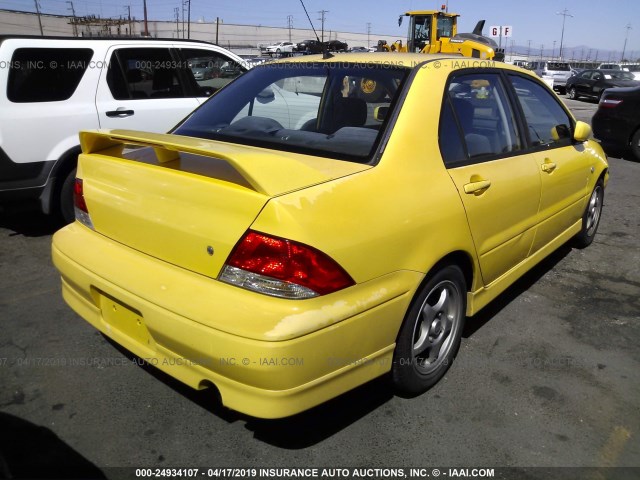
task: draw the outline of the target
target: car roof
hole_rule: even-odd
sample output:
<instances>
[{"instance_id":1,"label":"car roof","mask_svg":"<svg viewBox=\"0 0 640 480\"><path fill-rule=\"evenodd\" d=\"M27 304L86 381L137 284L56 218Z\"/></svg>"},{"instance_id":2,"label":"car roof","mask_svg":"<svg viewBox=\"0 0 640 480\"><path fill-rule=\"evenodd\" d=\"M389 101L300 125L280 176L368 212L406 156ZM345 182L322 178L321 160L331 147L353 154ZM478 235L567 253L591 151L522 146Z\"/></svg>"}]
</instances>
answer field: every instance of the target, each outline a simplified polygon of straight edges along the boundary
<instances>
[{"instance_id":1,"label":"car roof","mask_svg":"<svg viewBox=\"0 0 640 480\"><path fill-rule=\"evenodd\" d=\"M225 48L217 44L203 40L171 38L141 37L126 36L110 37L83 37L61 36L18 35L0 35L0 43L7 40L18 39L40 40L47 41L66 41L89 42L108 42L113 43L125 41L144 42L168 42L180 43L185 42L197 44L206 44L223 48Z\"/></svg>"},{"instance_id":2,"label":"car roof","mask_svg":"<svg viewBox=\"0 0 640 480\"><path fill-rule=\"evenodd\" d=\"M390 67L394 66L408 68L413 68L426 62L432 61L451 62L457 62L449 67L454 69L471 68L475 67L479 69L486 68L497 68L515 71L537 79L535 73L517 66L493 60L484 60L452 54L433 54L411 53L381 52L350 52L348 53L337 53L326 59L321 54L292 57L272 61L269 65L284 63L290 64L305 63L329 63L348 64L352 63L385 65Z\"/></svg>"}]
</instances>

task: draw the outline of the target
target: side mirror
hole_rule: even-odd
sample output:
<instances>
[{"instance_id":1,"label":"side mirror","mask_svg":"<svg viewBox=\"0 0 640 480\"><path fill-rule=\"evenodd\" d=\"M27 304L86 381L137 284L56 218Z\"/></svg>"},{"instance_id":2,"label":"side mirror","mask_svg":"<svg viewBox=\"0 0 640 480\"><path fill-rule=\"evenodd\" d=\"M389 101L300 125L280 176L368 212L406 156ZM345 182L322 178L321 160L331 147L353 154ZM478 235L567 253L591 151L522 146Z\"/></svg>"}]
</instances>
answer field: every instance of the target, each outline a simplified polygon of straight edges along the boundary
<instances>
[{"instance_id":1,"label":"side mirror","mask_svg":"<svg viewBox=\"0 0 640 480\"><path fill-rule=\"evenodd\" d=\"M389 112L389 107L387 106L379 106L374 108L374 118L376 121L383 122L386 118Z\"/></svg>"},{"instance_id":2,"label":"side mirror","mask_svg":"<svg viewBox=\"0 0 640 480\"><path fill-rule=\"evenodd\" d=\"M577 142L583 142L589 139L591 135L592 131L591 127L586 123L582 121L577 121L574 132L573 137Z\"/></svg>"},{"instance_id":3,"label":"side mirror","mask_svg":"<svg viewBox=\"0 0 640 480\"><path fill-rule=\"evenodd\" d=\"M558 141L564 138L568 138L572 135L570 135L570 131L567 125L561 124L554 126L551 130L551 135L553 140L557 142Z\"/></svg>"},{"instance_id":4,"label":"side mirror","mask_svg":"<svg viewBox=\"0 0 640 480\"><path fill-rule=\"evenodd\" d=\"M201 96L205 96L208 97L214 94L217 90L216 88L208 86L200 86L199 89Z\"/></svg>"},{"instance_id":5,"label":"side mirror","mask_svg":"<svg viewBox=\"0 0 640 480\"><path fill-rule=\"evenodd\" d=\"M275 93L272 88L268 87L267 87L258 94L256 98L259 102L263 104L268 103L274 100L275 100Z\"/></svg>"}]
</instances>

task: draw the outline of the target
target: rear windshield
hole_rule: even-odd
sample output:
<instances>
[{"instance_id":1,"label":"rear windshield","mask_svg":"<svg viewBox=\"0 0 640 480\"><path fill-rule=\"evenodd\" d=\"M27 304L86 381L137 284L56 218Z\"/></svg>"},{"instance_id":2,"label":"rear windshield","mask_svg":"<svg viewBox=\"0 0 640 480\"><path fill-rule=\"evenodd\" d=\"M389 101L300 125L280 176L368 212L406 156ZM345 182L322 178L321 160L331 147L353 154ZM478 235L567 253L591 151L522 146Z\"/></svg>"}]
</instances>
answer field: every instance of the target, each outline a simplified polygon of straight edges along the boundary
<instances>
[{"instance_id":1,"label":"rear windshield","mask_svg":"<svg viewBox=\"0 0 640 480\"><path fill-rule=\"evenodd\" d=\"M567 63L550 62L547 66L547 70L560 71L569 71L571 70L569 64Z\"/></svg>"},{"instance_id":2,"label":"rear windshield","mask_svg":"<svg viewBox=\"0 0 640 480\"><path fill-rule=\"evenodd\" d=\"M187 118L173 133L182 135L264 147L359 162L368 162L376 149L389 117L389 113L405 82L409 69L375 65L304 63L268 64L255 67L219 92Z\"/></svg>"},{"instance_id":3,"label":"rear windshield","mask_svg":"<svg viewBox=\"0 0 640 480\"><path fill-rule=\"evenodd\" d=\"M613 71L605 73L605 78L607 79L628 80L634 80L635 78L633 74L633 73L625 71Z\"/></svg>"}]
</instances>

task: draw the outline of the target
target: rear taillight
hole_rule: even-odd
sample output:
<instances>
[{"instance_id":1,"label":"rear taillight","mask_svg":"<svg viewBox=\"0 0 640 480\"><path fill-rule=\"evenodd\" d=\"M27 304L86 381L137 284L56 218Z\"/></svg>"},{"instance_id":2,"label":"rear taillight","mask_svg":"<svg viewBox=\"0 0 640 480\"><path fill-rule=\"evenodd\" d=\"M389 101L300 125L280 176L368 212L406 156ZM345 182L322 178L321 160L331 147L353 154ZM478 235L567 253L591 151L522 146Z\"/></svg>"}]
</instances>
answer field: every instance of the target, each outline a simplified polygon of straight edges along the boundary
<instances>
[{"instance_id":1,"label":"rear taillight","mask_svg":"<svg viewBox=\"0 0 640 480\"><path fill-rule=\"evenodd\" d=\"M74 187L74 207L75 217L79 222L92 229L94 228L84 197L83 180L76 177Z\"/></svg>"},{"instance_id":2,"label":"rear taillight","mask_svg":"<svg viewBox=\"0 0 640 480\"><path fill-rule=\"evenodd\" d=\"M303 299L328 294L347 287L355 283L346 271L329 256L310 246L293 241L249 230L238 243L230 254L219 278L222 281L268 295L293 299Z\"/></svg>"},{"instance_id":3,"label":"rear taillight","mask_svg":"<svg viewBox=\"0 0 640 480\"><path fill-rule=\"evenodd\" d=\"M622 99L606 98L602 98L599 103L599 107L604 108L614 108L621 104L623 101Z\"/></svg>"}]
</instances>

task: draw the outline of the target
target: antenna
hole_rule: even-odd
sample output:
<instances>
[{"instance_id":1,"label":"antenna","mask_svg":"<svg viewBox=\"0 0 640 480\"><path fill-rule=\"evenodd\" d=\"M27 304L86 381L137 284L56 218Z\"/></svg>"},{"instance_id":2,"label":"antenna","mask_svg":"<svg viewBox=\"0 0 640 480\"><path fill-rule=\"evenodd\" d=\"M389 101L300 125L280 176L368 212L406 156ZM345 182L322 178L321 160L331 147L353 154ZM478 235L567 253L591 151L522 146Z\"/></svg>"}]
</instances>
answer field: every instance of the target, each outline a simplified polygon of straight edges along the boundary
<instances>
[{"instance_id":1,"label":"antenna","mask_svg":"<svg viewBox=\"0 0 640 480\"><path fill-rule=\"evenodd\" d=\"M318 42L319 42L322 47L323 55L323 59L326 59L333 58L333 55L327 51L327 49L326 44L325 44L320 40L311 20L306 8L303 2L303 0L300 0L304 10L307 17Z\"/></svg>"}]
</instances>

